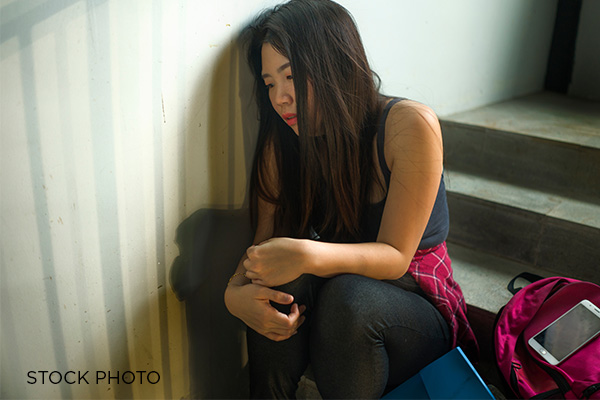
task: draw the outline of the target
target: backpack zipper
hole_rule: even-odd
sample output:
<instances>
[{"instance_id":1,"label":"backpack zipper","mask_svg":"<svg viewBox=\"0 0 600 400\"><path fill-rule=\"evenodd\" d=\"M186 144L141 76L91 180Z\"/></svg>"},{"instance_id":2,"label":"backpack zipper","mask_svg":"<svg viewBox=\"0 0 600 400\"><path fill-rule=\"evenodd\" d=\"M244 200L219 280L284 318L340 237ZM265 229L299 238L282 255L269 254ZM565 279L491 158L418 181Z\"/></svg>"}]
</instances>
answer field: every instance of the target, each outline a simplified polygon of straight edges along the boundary
<instances>
[{"instance_id":1,"label":"backpack zipper","mask_svg":"<svg viewBox=\"0 0 600 400\"><path fill-rule=\"evenodd\" d=\"M522 369L522 365L520 363L512 361L511 366L511 371L510 378L511 382L510 382L513 389L517 395L521 396L520 394L517 375L516 371ZM560 394L564 395L560 387L555 388L545 392L539 393L530 399L546 399L551 398L556 395Z\"/></svg>"},{"instance_id":2,"label":"backpack zipper","mask_svg":"<svg viewBox=\"0 0 600 400\"><path fill-rule=\"evenodd\" d=\"M515 393L519 396L521 396L520 394L518 380L516 371L522 369L522 366L518 363L513 361L512 363L511 361L510 381L510 385Z\"/></svg>"}]
</instances>

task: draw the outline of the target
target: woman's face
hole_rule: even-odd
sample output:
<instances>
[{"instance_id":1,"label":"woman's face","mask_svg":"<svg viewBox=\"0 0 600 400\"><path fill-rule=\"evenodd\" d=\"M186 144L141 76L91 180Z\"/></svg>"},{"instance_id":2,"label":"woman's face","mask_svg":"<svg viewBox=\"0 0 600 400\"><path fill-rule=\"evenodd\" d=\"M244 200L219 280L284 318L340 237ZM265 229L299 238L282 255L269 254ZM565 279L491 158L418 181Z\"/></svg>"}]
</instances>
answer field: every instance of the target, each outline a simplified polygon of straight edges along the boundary
<instances>
[{"instance_id":1,"label":"woman's face","mask_svg":"<svg viewBox=\"0 0 600 400\"><path fill-rule=\"evenodd\" d=\"M293 130L298 135L299 133L297 121L297 115L295 91L290 63L289 59L277 52L270 43L265 43L262 47L262 77L267 88L272 106L279 115Z\"/></svg>"}]
</instances>

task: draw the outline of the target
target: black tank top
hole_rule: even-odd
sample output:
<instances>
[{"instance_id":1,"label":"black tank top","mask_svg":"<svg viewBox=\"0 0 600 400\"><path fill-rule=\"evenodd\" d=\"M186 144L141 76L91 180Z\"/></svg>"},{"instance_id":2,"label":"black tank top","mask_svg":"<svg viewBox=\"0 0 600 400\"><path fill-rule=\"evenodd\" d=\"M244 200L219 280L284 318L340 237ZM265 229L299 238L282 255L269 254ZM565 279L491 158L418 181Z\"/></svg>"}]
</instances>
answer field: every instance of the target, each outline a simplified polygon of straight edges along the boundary
<instances>
[{"instance_id":1,"label":"black tank top","mask_svg":"<svg viewBox=\"0 0 600 400\"><path fill-rule=\"evenodd\" d=\"M425 249L433 247L445 241L448 235L449 223L449 218L445 187L442 174L435 203L430 217L424 233L419 244L418 249ZM361 222L361 239L365 242L375 242L379 231L383 212L387 197L377 203L370 205L363 215L363 219ZM381 116L377 134L377 148L380 167L385 180L386 188L389 189L391 174L386 162L384 153L385 131L385 123L391 107L398 102L403 100L403 98L395 98L386 105Z\"/></svg>"}]
</instances>

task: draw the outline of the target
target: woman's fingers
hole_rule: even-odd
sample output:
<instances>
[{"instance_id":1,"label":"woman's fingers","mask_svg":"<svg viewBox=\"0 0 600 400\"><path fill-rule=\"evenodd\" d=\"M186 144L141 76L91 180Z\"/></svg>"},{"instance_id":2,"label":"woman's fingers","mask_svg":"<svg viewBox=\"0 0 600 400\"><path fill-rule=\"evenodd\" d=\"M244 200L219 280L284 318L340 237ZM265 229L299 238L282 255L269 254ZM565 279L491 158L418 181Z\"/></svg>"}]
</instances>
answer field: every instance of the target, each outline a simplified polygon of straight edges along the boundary
<instances>
[{"instance_id":1,"label":"woman's fingers","mask_svg":"<svg viewBox=\"0 0 600 400\"><path fill-rule=\"evenodd\" d=\"M283 341L288 339L295 334L297 333L295 332L291 335L282 335L274 333L268 333L270 332L263 334L265 336L270 339L274 341Z\"/></svg>"},{"instance_id":2,"label":"woman's fingers","mask_svg":"<svg viewBox=\"0 0 600 400\"><path fill-rule=\"evenodd\" d=\"M248 248L246 252L247 258L243 261L242 266L246 269L245 276L249 279L254 280L258 280L260 277L256 269L257 265L252 255L254 251L255 246L251 246L253 247ZM259 284L261 283L255 282Z\"/></svg>"},{"instance_id":3,"label":"woman's fingers","mask_svg":"<svg viewBox=\"0 0 600 400\"><path fill-rule=\"evenodd\" d=\"M305 312L307 307L304 305L297 305L299 314L303 314Z\"/></svg>"},{"instance_id":4,"label":"woman's fingers","mask_svg":"<svg viewBox=\"0 0 600 400\"><path fill-rule=\"evenodd\" d=\"M298 330L305 320L305 316L301 314L306 310L306 306L299 306L295 302L292 306L289 314L282 313L273 308L272 307L273 314L270 319L270 323L265 326L265 330L276 335L281 336L279 339L288 338L296 334Z\"/></svg>"},{"instance_id":5,"label":"woman's fingers","mask_svg":"<svg viewBox=\"0 0 600 400\"><path fill-rule=\"evenodd\" d=\"M298 329L296 328L282 328L274 327L276 328L272 328L266 329L263 331L266 333L275 334L275 335L283 337L288 338L292 336L296 333Z\"/></svg>"},{"instance_id":6,"label":"woman's fingers","mask_svg":"<svg viewBox=\"0 0 600 400\"><path fill-rule=\"evenodd\" d=\"M251 269L253 265L253 263L249 256L248 256L242 263L247 272L251 271Z\"/></svg>"},{"instance_id":7,"label":"woman's fingers","mask_svg":"<svg viewBox=\"0 0 600 400\"><path fill-rule=\"evenodd\" d=\"M278 312L278 317L276 321L286 334L291 334L295 333L304 322L306 318L302 315L306 308L304 305L300 306L295 303L291 306L290 314L286 314ZM279 331L280 334L284 332Z\"/></svg>"},{"instance_id":8,"label":"woman's fingers","mask_svg":"<svg viewBox=\"0 0 600 400\"><path fill-rule=\"evenodd\" d=\"M293 303L294 299L292 295L279 291L272 289L264 287L261 291L260 295L264 296L263 298L274 302L278 304L289 304Z\"/></svg>"},{"instance_id":9,"label":"woman's fingers","mask_svg":"<svg viewBox=\"0 0 600 400\"><path fill-rule=\"evenodd\" d=\"M255 312L249 314L244 320L250 327L270 339L276 341L280 341L288 339L296 333L298 329L305 321L305 317L302 314L306 311L306 306L295 303L292 295L262 286L250 285L246 288L253 290L253 297L256 302L252 302L255 306ZM271 305L271 302L286 305L291 304L289 315L279 311Z\"/></svg>"}]
</instances>

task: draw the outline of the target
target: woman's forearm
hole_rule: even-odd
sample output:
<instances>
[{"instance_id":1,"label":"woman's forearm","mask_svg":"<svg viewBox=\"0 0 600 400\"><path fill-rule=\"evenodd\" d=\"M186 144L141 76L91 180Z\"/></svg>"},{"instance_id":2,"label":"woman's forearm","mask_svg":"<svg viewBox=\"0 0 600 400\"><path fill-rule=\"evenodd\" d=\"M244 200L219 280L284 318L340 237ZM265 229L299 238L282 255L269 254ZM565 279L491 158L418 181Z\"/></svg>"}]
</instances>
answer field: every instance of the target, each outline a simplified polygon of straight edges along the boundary
<instances>
[{"instance_id":1,"label":"woman's forearm","mask_svg":"<svg viewBox=\"0 0 600 400\"><path fill-rule=\"evenodd\" d=\"M376 279L397 279L406 273L413 255L404 254L389 244L378 242L343 244L311 241L309 248L309 261L304 272L323 277L330 277L346 273L358 274Z\"/></svg>"},{"instance_id":2,"label":"woman's forearm","mask_svg":"<svg viewBox=\"0 0 600 400\"><path fill-rule=\"evenodd\" d=\"M247 278L251 279L253 283L270 287L281 285L292 281L301 275L307 273L322 277L331 277L346 273L356 274L377 279L396 279L402 276L408 268L414 252L401 252L392 246L382 242L343 244L322 242L305 239L279 238L273 238L252 247L246 251L247 258L243 263Z\"/></svg>"}]
</instances>

